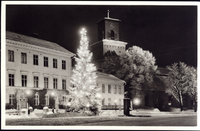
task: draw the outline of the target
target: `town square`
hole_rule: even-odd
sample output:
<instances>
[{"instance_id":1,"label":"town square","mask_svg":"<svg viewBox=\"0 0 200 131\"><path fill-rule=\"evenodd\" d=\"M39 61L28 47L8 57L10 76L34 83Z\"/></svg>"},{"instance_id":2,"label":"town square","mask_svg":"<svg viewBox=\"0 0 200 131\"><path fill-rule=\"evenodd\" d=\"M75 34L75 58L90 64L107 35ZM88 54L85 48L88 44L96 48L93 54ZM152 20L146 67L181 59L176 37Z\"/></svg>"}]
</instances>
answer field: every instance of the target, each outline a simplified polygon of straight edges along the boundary
<instances>
[{"instance_id":1,"label":"town square","mask_svg":"<svg viewBox=\"0 0 200 131\"><path fill-rule=\"evenodd\" d=\"M153 128L168 127L175 129L182 127L186 129L196 129L198 126L198 118L197 49L197 7L196 3L183 6L184 2L176 5L146 5L142 4L134 5L134 1L120 6L118 2L111 2L110 4L84 3L53 2L43 5L40 1L35 5L31 2L24 5L21 3L3 2L3 19L2 37L1 60L6 62L1 65L2 95L3 114L1 118L5 128L12 129L19 126L22 128L37 126L35 129L47 129L46 126L54 126L53 129L65 126L72 128L86 127L96 129L100 128L111 129L134 129L138 127L149 127Z\"/></svg>"}]
</instances>

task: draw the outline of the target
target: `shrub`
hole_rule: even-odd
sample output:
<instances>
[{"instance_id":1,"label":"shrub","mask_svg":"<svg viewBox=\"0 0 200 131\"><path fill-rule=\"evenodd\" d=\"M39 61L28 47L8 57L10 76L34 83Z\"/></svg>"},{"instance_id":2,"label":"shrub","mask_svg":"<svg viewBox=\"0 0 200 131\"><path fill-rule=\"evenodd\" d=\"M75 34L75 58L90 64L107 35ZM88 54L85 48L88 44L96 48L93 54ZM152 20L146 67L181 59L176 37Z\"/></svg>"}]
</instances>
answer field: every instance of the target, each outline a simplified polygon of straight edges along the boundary
<instances>
[{"instance_id":1,"label":"shrub","mask_svg":"<svg viewBox=\"0 0 200 131\"><path fill-rule=\"evenodd\" d=\"M33 107L35 108L33 109L43 109L44 106L42 105L38 105Z\"/></svg>"},{"instance_id":2,"label":"shrub","mask_svg":"<svg viewBox=\"0 0 200 131\"><path fill-rule=\"evenodd\" d=\"M98 115L100 112L100 106L99 108L97 104L92 105L94 106L90 106L90 108L89 108L91 112L95 115Z\"/></svg>"},{"instance_id":3,"label":"shrub","mask_svg":"<svg viewBox=\"0 0 200 131\"><path fill-rule=\"evenodd\" d=\"M16 106L14 105L12 105L8 103L6 103L6 109L16 109Z\"/></svg>"},{"instance_id":4,"label":"shrub","mask_svg":"<svg viewBox=\"0 0 200 131\"><path fill-rule=\"evenodd\" d=\"M68 106L59 104L59 109L66 109L67 107Z\"/></svg>"}]
</instances>

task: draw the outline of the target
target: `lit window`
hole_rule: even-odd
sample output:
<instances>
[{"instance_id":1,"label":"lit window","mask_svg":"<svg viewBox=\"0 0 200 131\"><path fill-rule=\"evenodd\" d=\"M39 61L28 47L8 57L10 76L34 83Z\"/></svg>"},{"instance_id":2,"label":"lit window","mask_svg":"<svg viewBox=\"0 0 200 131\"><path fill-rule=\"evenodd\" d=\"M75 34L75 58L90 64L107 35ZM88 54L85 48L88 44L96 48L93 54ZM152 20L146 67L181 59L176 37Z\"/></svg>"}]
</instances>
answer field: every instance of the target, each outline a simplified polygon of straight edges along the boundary
<instances>
[{"instance_id":1,"label":"lit window","mask_svg":"<svg viewBox=\"0 0 200 131\"><path fill-rule=\"evenodd\" d=\"M9 86L14 86L14 74L9 74Z\"/></svg>"},{"instance_id":2,"label":"lit window","mask_svg":"<svg viewBox=\"0 0 200 131\"><path fill-rule=\"evenodd\" d=\"M44 77L44 88L47 89L48 89L48 77Z\"/></svg>"},{"instance_id":3,"label":"lit window","mask_svg":"<svg viewBox=\"0 0 200 131\"><path fill-rule=\"evenodd\" d=\"M108 85L108 93L111 93L111 85Z\"/></svg>"},{"instance_id":4,"label":"lit window","mask_svg":"<svg viewBox=\"0 0 200 131\"><path fill-rule=\"evenodd\" d=\"M64 78L62 81L62 89L65 90L66 90L66 80Z\"/></svg>"},{"instance_id":5,"label":"lit window","mask_svg":"<svg viewBox=\"0 0 200 131\"><path fill-rule=\"evenodd\" d=\"M62 69L66 69L66 61L64 60L62 60Z\"/></svg>"},{"instance_id":6,"label":"lit window","mask_svg":"<svg viewBox=\"0 0 200 131\"><path fill-rule=\"evenodd\" d=\"M47 107L49 104L49 95L45 95L45 103Z\"/></svg>"},{"instance_id":7,"label":"lit window","mask_svg":"<svg viewBox=\"0 0 200 131\"><path fill-rule=\"evenodd\" d=\"M57 68L57 59L53 59L53 68Z\"/></svg>"},{"instance_id":8,"label":"lit window","mask_svg":"<svg viewBox=\"0 0 200 131\"><path fill-rule=\"evenodd\" d=\"M35 95L34 101L35 99L35 104L36 106L39 105L39 96L38 91Z\"/></svg>"},{"instance_id":9,"label":"lit window","mask_svg":"<svg viewBox=\"0 0 200 131\"><path fill-rule=\"evenodd\" d=\"M105 84L102 84L102 93L105 93Z\"/></svg>"},{"instance_id":10,"label":"lit window","mask_svg":"<svg viewBox=\"0 0 200 131\"><path fill-rule=\"evenodd\" d=\"M14 62L14 51L10 50L8 50L8 61Z\"/></svg>"},{"instance_id":11,"label":"lit window","mask_svg":"<svg viewBox=\"0 0 200 131\"><path fill-rule=\"evenodd\" d=\"M22 87L27 87L27 75L22 75Z\"/></svg>"},{"instance_id":12,"label":"lit window","mask_svg":"<svg viewBox=\"0 0 200 131\"><path fill-rule=\"evenodd\" d=\"M14 94L9 94L9 104L12 105L14 104L14 99L15 101Z\"/></svg>"},{"instance_id":13,"label":"lit window","mask_svg":"<svg viewBox=\"0 0 200 131\"><path fill-rule=\"evenodd\" d=\"M34 65L38 65L38 55L33 55L33 63Z\"/></svg>"},{"instance_id":14,"label":"lit window","mask_svg":"<svg viewBox=\"0 0 200 131\"><path fill-rule=\"evenodd\" d=\"M27 62L27 57L26 53L21 53L21 63L26 64Z\"/></svg>"},{"instance_id":15,"label":"lit window","mask_svg":"<svg viewBox=\"0 0 200 131\"><path fill-rule=\"evenodd\" d=\"M44 67L48 67L48 57L44 57Z\"/></svg>"},{"instance_id":16,"label":"lit window","mask_svg":"<svg viewBox=\"0 0 200 131\"><path fill-rule=\"evenodd\" d=\"M34 76L34 87L38 88L38 76Z\"/></svg>"},{"instance_id":17,"label":"lit window","mask_svg":"<svg viewBox=\"0 0 200 131\"><path fill-rule=\"evenodd\" d=\"M57 79L55 77L53 80L53 85L54 89L57 89Z\"/></svg>"}]
</instances>

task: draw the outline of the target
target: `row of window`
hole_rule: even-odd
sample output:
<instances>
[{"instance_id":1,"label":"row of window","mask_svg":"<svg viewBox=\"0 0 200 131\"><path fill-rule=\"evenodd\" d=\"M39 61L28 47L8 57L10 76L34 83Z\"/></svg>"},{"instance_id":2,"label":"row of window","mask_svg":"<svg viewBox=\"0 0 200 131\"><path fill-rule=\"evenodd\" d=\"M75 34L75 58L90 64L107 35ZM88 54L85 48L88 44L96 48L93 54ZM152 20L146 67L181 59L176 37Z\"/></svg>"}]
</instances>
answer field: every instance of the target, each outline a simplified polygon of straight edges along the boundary
<instances>
[{"instance_id":1,"label":"row of window","mask_svg":"<svg viewBox=\"0 0 200 131\"><path fill-rule=\"evenodd\" d=\"M14 62L14 51L12 50L8 50L8 61L13 62ZM25 53L21 53L21 63L26 64L27 64L27 54ZM39 59L38 55L33 55L33 65L39 65ZM49 61L48 63L48 57L44 57L44 67L48 67L49 65L48 66ZM53 58L53 68L58 68L57 65L57 59ZM64 60L62 60L62 69L66 69L66 61Z\"/></svg>"},{"instance_id":2,"label":"row of window","mask_svg":"<svg viewBox=\"0 0 200 131\"><path fill-rule=\"evenodd\" d=\"M14 94L9 94L9 104L12 105L13 105L16 99ZM39 95L37 92L34 97L34 105L37 105L35 106L39 105ZM23 96L20 97L20 102L23 102L20 104L26 104L26 98ZM21 105L25 107L27 105ZM46 96L45 99L46 101Z\"/></svg>"},{"instance_id":3,"label":"row of window","mask_svg":"<svg viewBox=\"0 0 200 131\"><path fill-rule=\"evenodd\" d=\"M15 100L15 95L13 94L9 94L9 104L13 105ZM39 96L38 92L37 92L34 97L34 105L39 105ZM48 105L49 105L49 95L45 95L45 104ZM119 105L121 105L121 99L120 97L118 102L116 98L114 101L114 104ZM66 104L68 102L68 98L64 96L63 97L63 104ZM108 98L108 105L111 105L111 98ZM102 100L102 105L105 105L105 99ZM26 98L20 98L21 100L19 101L24 100L25 102Z\"/></svg>"},{"instance_id":4,"label":"row of window","mask_svg":"<svg viewBox=\"0 0 200 131\"><path fill-rule=\"evenodd\" d=\"M27 87L27 75L21 75L21 81L22 79L21 83L22 87ZM14 86L14 74L9 74L9 86ZM34 87L37 88L39 87L39 77L37 76L35 76L33 77L34 81ZM49 79L48 77L44 77L44 88L48 89L49 87ZM56 89L58 88L58 82L57 78L53 78L53 88ZM62 79L62 89L65 90L66 90L66 79Z\"/></svg>"},{"instance_id":5,"label":"row of window","mask_svg":"<svg viewBox=\"0 0 200 131\"><path fill-rule=\"evenodd\" d=\"M9 104L13 105L15 100L16 100L15 97L15 95L13 94L9 94ZM35 106L39 105L39 96L38 92L37 92L34 97L34 105L37 105ZM48 107L49 103L49 95L45 95L45 103ZM66 96L63 96L63 104L65 104L69 101L68 100ZM20 99L20 101L26 101L26 98L22 96Z\"/></svg>"},{"instance_id":6,"label":"row of window","mask_svg":"<svg viewBox=\"0 0 200 131\"><path fill-rule=\"evenodd\" d=\"M126 47L118 46L110 46L112 45L108 46L110 45L104 45L107 47L113 47L118 48L116 47L124 49Z\"/></svg>"},{"instance_id":7,"label":"row of window","mask_svg":"<svg viewBox=\"0 0 200 131\"><path fill-rule=\"evenodd\" d=\"M119 98L119 102L117 99L114 99L114 106L116 104L117 105L121 105L121 101L122 103L121 98ZM108 105L111 105L111 98L108 98ZM105 105L105 99L106 98L102 99L102 105Z\"/></svg>"},{"instance_id":8,"label":"row of window","mask_svg":"<svg viewBox=\"0 0 200 131\"><path fill-rule=\"evenodd\" d=\"M102 84L102 93L105 93L105 84ZM115 84L114 89L114 94L117 94L117 86ZM111 93L111 85L108 85L108 93ZM119 86L118 90L118 94L119 94L123 93L121 91L121 86Z\"/></svg>"}]
</instances>

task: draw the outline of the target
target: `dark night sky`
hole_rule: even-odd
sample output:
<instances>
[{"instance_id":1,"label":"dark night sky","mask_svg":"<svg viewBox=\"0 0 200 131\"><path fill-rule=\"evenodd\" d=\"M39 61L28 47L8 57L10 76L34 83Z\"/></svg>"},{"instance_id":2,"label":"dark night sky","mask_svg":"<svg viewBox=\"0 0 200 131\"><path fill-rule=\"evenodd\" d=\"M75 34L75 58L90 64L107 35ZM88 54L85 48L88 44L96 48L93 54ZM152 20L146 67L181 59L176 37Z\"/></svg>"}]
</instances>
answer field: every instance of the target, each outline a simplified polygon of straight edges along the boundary
<instances>
[{"instance_id":1,"label":"dark night sky","mask_svg":"<svg viewBox=\"0 0 200 131\"><path fill-rule=\"evenodd\" d=\"M138 46L153 53L156 59L156 64L161 67L172 64L172 63L181 61L192 66L197 66L197 6L110 6L104 5L100 6L94 5L89 6L83 5L59 5L55 6L51 5L46 6L36 5L6 5L6 30L26 35L31 36L35 33L39 34L39 38L53 42L55 42L70 51L76 53L79 46L80 36L79 32L83 26L88 30L87 35L89 39L89 43L91 44L97 41L97 27L96 22L101 19L107 16L107 10L110 10L110 17L120 19L120 40L123 41L128 42L127 48L133 45Z\"/></svg>"}]
</instances>

